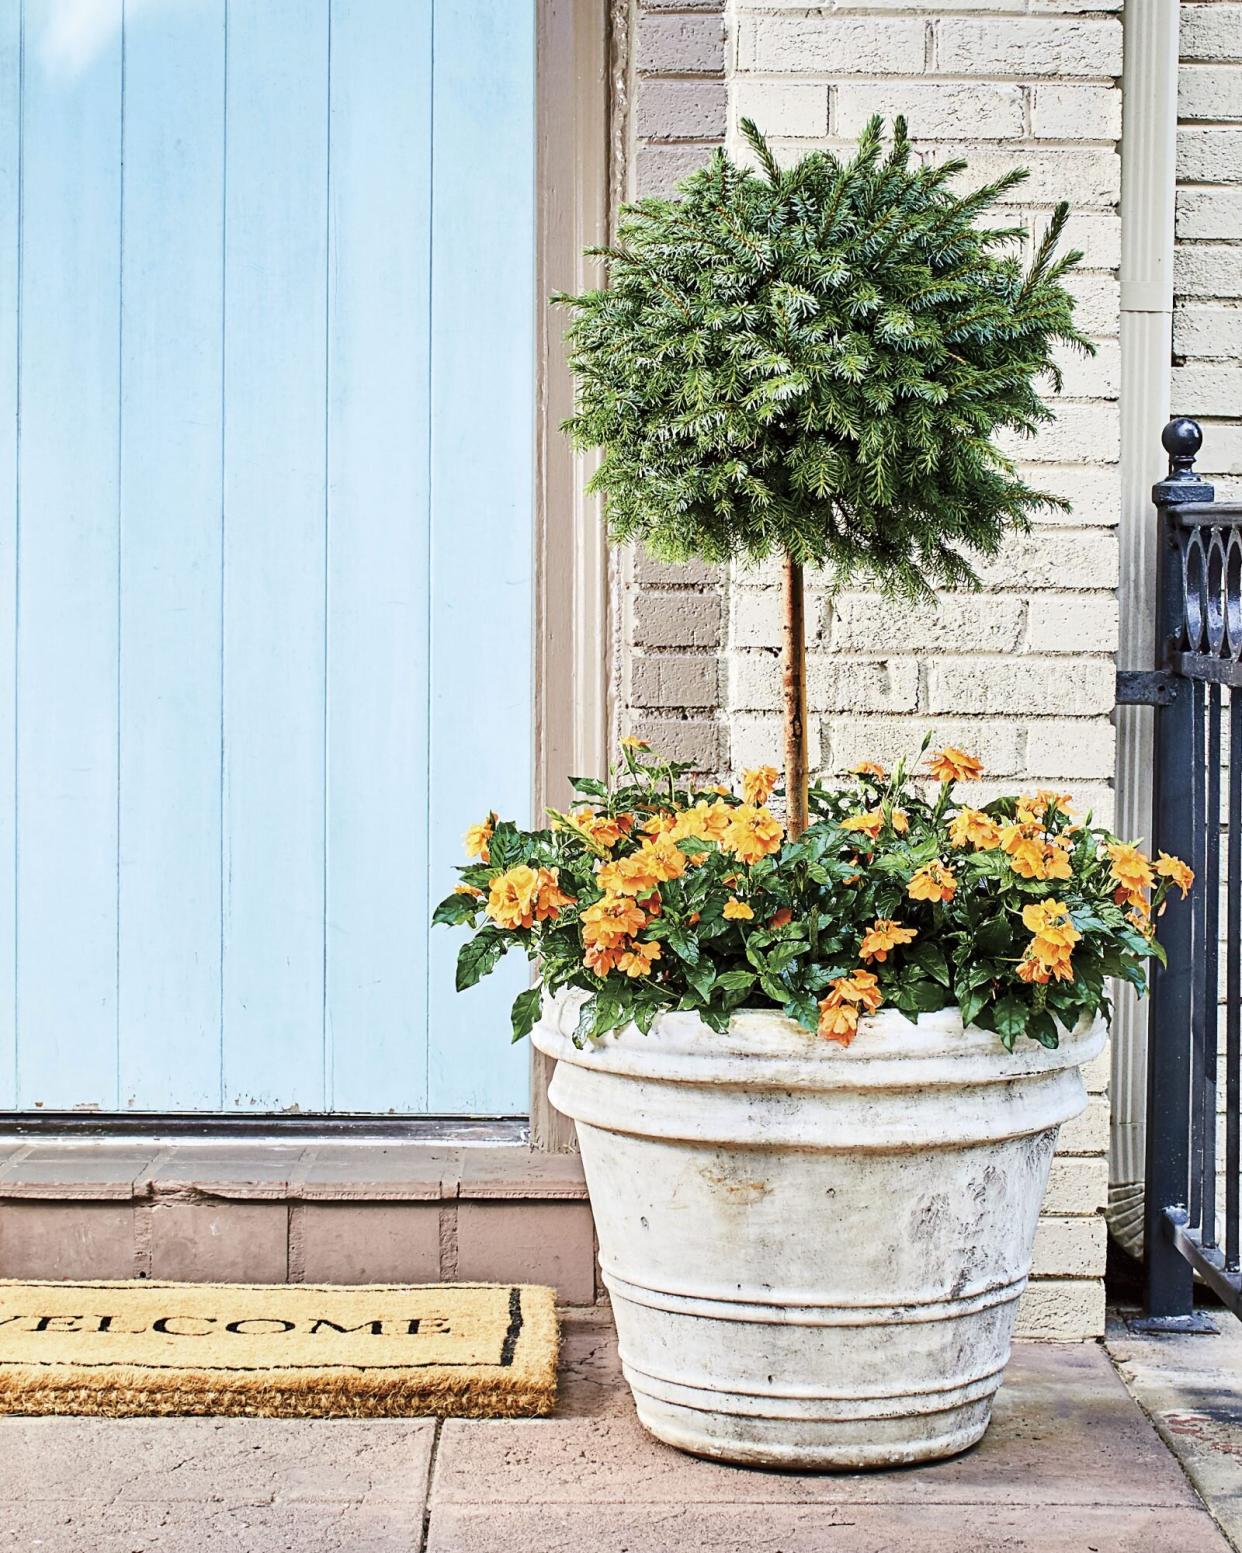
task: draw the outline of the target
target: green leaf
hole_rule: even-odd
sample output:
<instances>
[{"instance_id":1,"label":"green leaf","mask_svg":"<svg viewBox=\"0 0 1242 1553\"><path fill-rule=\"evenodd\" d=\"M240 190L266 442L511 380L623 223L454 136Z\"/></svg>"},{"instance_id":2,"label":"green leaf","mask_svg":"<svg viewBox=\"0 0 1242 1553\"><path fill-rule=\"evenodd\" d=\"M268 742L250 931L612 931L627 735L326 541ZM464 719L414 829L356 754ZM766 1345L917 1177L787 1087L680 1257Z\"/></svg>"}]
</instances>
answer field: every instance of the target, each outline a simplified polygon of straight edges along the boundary
<instances>
[{"instance_id":1,"label":"green leaf","mask_svg":"<svg viewBox=\"0 0 1242 1553\"><path fill-rule=\"evenodd\" d=\"M701 961L696 965L686 965L684 972L686 980L705 1002L710 998L712 988L717 978L715 968L710 962Z\"/></svg>"},{"instance_id":2,"label":"green leaf","mask_svg":"<svg viewBox=\"0 0 1242 1553\"><path fill-rule=\"evenodd\" d=\"M996 1001L993 1012L996 1031L1011 1048L1015 1039L1025 1032L1031 1012L1028 1004L1015 993L1008 993Z\"/></svg>"},{"instance_id":3,"label":"green leaf","mask_svg":"<svg viewBox=\"0 0 1242 1553\"><path fill-rule=\"evenodd\" d=\"M990 1000L991 994L991 983L987 982L979 986L971 988L959 995L959 1006L964 1027L978 1023L980 1014Z\"/></svg>"},{"instance_id":4,"label":"green leaf","mask_svg":"<svg viewBox=\"0 0 1242 1553\"><path fill-rule=\"evenodd\" d=\"M588 777L570 777L569 782L572 789L576 792L588 797L604 800L608 799L608 789L605 783L597 779Z\"/></svg>"},{"instance_id":5,"label":"green leaf","mask_svg":"<svg viewBox=\"0 0 1242 1553\"><path fill-rule=\"evenodd\" d=\"M498 932L485 929L462 946L457 957L456 972L456 991L461 992L476 984L482 978L493 970L509 946L508 941Z\"/></svg>"},{"instance_id":6,"label":"green leaf","mask_svg":"<svg viewBox=\"0 0 1242 1553\"><path fill-rule=\"evenodd\" d=\"M732 992L739 991L743 993L748 992L755 983L756 977L753 973L742 970L732 970L720 974L716 979L716 986L721 989Z\"/></svg>"},{"instance_id":7,"label":"green leaf","mask_svg":"<svg viewBox=\"0 0 1242 1553\"><path fill-rule=\"evenodd\" d=\"M977 930L974 941L976 953L988 956L1001 956L1010 951L1014 943L1015 933L1012 924L1004 917L997 917L985 923Z\"/></svg>"},{"instance_id":8,"label":"green leaf","mask_svg":"<svg viewBox=\"0 0 1242 1553\"><path fill-rule=\"evenodd\" d=\"M1046 1009L1032 1012L1026 1033L1048 1049L1056 1049L1059 1045L1059 1032L1055 1021Z\"/></svg>"},{"instance_id":9,"label":"green leaf","mask_svg":"<svg viewBox=\"0 0 1242 1553\"><path fill-rule=\"evenodd\" d=\"M458 925L472 922L482 902L476 897L455 892L445 898L436 908L432 917L432 923L436 925Z\"/></svg>"},{"instance_id":10,"label":"green leaf","mask_svg":"<svg viewBox=\"0 0 1242 1553\"><path fill-rule=\"evenodd\" d=\"M947 988L950 984L950 973L943 951L936 943L923 943L908 953L908 959L918 966L931 977Z\"/></svg>"},{"instance_id":11,"label":"green leaf","mask_svg":"<svg viewBox=\"0 0 1242 1553\"><path fill-rule=\"evenodd\" d=\"M518 994L512 1006L511 1017L513 1042L517 1042L529 1034L540 1016L542 1001L542 990L538 987L533 987Z\"/></svg>"},{"instance_id":12,"label":"green leaf","mask_svg":"<svg viewBox=\"0 0 1242 1553\"><path fill-rule=\"evenodd\" d=\"M700 957L699 947L695 939L689 936L677 925L670 923L664 933L664 939L686 965L693 966L698 964Z\"/></svg>"}]
</instances>

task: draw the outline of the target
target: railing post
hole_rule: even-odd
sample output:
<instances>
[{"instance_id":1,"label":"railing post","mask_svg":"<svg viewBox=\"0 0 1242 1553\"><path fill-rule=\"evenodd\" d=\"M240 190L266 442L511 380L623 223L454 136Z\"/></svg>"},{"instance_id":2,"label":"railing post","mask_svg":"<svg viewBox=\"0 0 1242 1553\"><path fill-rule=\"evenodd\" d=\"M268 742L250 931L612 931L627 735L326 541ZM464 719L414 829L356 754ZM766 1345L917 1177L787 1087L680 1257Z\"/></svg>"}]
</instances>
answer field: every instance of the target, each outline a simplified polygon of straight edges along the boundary
<instances>
[{"instance_id":1,"label":"railing post","mask_svg":"<svg viewBox=\"0 0 1242 1553\"><path fill-rule=\"evenodd\" d=\"M1168 969L1153 967L1148 1053L1146 1117L1147 1133L1145 1197L1145 1305L1148 1324L1176 1329L1193 1323L1193 1270L1173 1242L1167 1211L1187 1208L1190 1161L1190 1094L1193 973L1191 903L1171 899L1160 925L1160 940L1168 956ZM1214 488L1195 474L1193 463L1203 437L1195 421L1171 420L1161 437L1169 458L1169 477L1153 486L1152 498L1157 510L1157 669L1171 671L1183 628L1184 598L1176 509L1185 503L1212 501ZM1193 686L1175 675L1171 701L1156 708L1153 796L1153 847L1187 859L1194 856L1195 838L1190 789L1194 761L1204 759L1193 739Z\"/></svg>"}]
</instances>

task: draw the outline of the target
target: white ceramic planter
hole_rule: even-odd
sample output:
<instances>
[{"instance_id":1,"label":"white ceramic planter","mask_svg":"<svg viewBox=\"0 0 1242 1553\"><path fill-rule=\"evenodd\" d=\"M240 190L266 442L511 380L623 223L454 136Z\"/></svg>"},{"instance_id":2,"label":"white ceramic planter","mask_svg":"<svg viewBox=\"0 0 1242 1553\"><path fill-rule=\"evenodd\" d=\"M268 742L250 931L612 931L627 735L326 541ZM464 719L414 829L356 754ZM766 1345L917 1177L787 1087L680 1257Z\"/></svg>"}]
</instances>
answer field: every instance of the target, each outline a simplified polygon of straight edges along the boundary
<instances>
[{"instance_id":1,"label":"white ceramic planter","mask_svg":"<svg viewBox=\"0 0 1242 1553\"><path fill-rule=\"evenodd\" d=\"M992 1033L963 1026L955 1009L920 1017L917 1027L890 1010L864 1020L849 1048L823 1040L774 1013L743 1010L721 1036L687 1013L664 1016L646 1037L631 1026L579 1051L571 1040L582 993L549 1000L533 1037L539 1049L559 1060L549 1097L577 1126L624 1368L643 1424L660 1439L693 1452L738 1462L800 1468L880 1467L938 1458L965 1449L983 1435L1007 1358L1058 1128L1087 1103L1079 1068L1103 1048L1102 1020L1066 1036L1056 1052L1025 1041L1010 1055Z\"/></svg>"}]
</instances>

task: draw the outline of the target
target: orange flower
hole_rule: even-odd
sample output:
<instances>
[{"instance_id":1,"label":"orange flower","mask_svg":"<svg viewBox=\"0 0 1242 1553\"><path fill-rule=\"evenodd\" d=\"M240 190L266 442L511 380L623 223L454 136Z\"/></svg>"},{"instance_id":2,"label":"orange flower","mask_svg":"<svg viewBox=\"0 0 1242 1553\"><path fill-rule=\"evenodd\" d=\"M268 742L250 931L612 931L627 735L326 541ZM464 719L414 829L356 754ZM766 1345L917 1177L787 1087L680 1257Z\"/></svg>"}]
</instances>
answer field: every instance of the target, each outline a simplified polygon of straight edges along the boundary
<instances>
[{"instance_id":1,"label":"orange flower","mask_svg":"<svg viewBox=\"0 0 1242 1553\"><path fill-rule=\"evenodd\" d=\"M779 780L780 774L777 768L768 765L744 771L742 777L743 796L746 804L754 806L761 806L766 804Z\"/></svg>"},{"instance_id":2,"label":"orange flower","mask_svg":"<svg viewBox=\"0 0 1242 1553\"><path fill-rule=\"evenodd\" d=\"M486 864L489 860L488 844L493 834L497 816L491 812L484 823L469 827L465 833L464 840L465 849L467 857L476 857Z\"/></svg>"},{"instance_id":3,"label":"orange flower","mask_svg":"<svg viewBox=\"0 0 1242 1553\"><path fill-rule=\"evenodd\" d=\"M783 836L783 828L766 807L744 804L730 809L730 818L721 840L722 849L738 857L743 863L752 864L780 850Z\"/></svg>"},{"instance_id":4,"label":"orange flower","mask_svg":"<svg viewBox=\"0 0 1242 1553\"><path fill-rule=\"evenodd\" d=\"M1023 796L1018 798L1016 806L1016 817L1020 823L1047 823L1051 813L1058 813L1068 818L1071 814L1070 795L1057 793L1049 789L1039 789L1034 796Z\"/></svg>"},{"instance_id":5,"label":"orange flower","mask_svg":"<svg viewBox=\"0 0 1242 1553\"><path fill-rule=\"evenodd\" d=\"M961 809L954 815L949 824L950 839L954 847L963 848L969 845L975 850L992 850L1000 845L1002 832L990 816L980 810L967 807Z\"/></svg>"},{"instance_id":6,"label":"orange flower","mask_svg":"<svg viewBox=\"0 0 1242 1553\"><path fill-rule=\"evenodd\" d=\"M611 849L628 835L633 823L633 817L627 814L614 817L596 814L587 806L572 812L571 818L591 839L604 848Z\"/></svg>"},{"instance_id":7,"label":"orange flower","mask_svg":"<svg viewBox=\"0 0 1242 1553\"><path fill-rule=\"evenodd\" d=\"M658 835L664 833L671 832L677 822L677 816L671 811L658 811L646 819L641 828L643 832L649 835Z\"/></svg>"},{"instance_id":8,"label":"orange flower","mask_svg":"<svg viewBox=\"0 0 1242 1553\"><path fill-rule=\"evenodd\" d=\"M865 760L860 762L851 769L851 774L861 776L870 776L879 781L885 780L887 774L882 765L870 760Z\"/></svg>"},{"instance_id":9,"label":"orange flower","mask_svg":"<svg viewBox=\"0 0 1242 1553\"><path fill-rule=\"evenodd\" d=\"M961 781L976 780L983 774L983 765L977 758L953 746L947 746L931 754L926 762L933 776L943 783L953 783Z\"/></svg>"},{"instance_id":10,"label":"orange flower","mask_svg":"<svg viewBox=\"0 0 1242 1553\"><path fill-rule=\"evenodd\" d=\"M645 751L650 749L650 744L646 741L634 735L627 735L620 740L620 744L624 748L637 751Z\"/></svg>"},{"instance_id":11,"label":"orange flower","mask_svg":"<svg viewBox=\"0 0 1242 1553\"><path fill-rule=\"evenodd\" d=\"M1072 875L1069 858L1061 839L1047 840L1039 825L1005 825L1001 830L1001 845L1010 858L1012 868L1020 877L1040 881L1069 879Z\"/></svg>"},{"instance_id":12,"label":"orange flower","mask_svg":"<svg viewBox=\"0 0 1242 1553\"><path fill-rule=\"evenodd\" d=\"M767 926L771 929L776 929L788 924L792 920L793 912L789 907L780 907L768 920Z\"/></svg>"},{"instance_id":13,"label":"orange flower","mask_svg":"<svg viewBox=\"0 0 1242 1553\"><path fill-rule=\"evenodd\" d=\"M582 913L583 939L586 944L610 948L615 948L628 938L642 930L648 919L635 901L628 897L606 894L601 900L586 908Z\"/></svg>"},{"instance_id":14,"label":"orange flower","mask_svg":"<svg viewBox=\"0 0 1242 1553\"><path fill-rule=\"evenodd\" d=\"M948 902L953 899L957 887L954 871L939 860L933 860L916 872L910 881L907 892L911 899L938 902Z\"/></svg>"},{"instance_id":15,"label":"orange flower","mask_svg":"<svg viewBox=\"0 0 1242 1553\"><path fill-rule=\"evenodd\" d=\"M731 805L719 800L709 805L706 801L700 800L692 808L679 812L672 827L668 832L669 838L673 841L689 838L701 839L720 844L731 820L734 811Z\"/></svg>"},{"instance_id":16,"label":"orange flower","mask_svg":"<svg viewBox=\"0 0 1242 1553\"><path fill-rule=\"evenodd\" d=\"M874 960L882 964L892 949L910 942L918 936L916 930L903 927L900 923L894 920L881 918L874 921L871 927L864 933L860 946L860 957L867 961Z\"/></svg>"},{"instance_id":17,"label":"orange flower","mask_svg":"<svg viewBox=\"0 0 1242 1553\"><path fill-rule=\"evenodd\" d=\"M661 945L657 942L634 942L619 958L617 967L632 979L649 974L654 961L662 956Z\"/></svg>"},{"instance_id":18,"label":"orange flower","mask_svg":"<svg viewBox=\"0 0 1242 1553\"><path fill-rule=\"evenodd\" d=\"M478 899L483 898L483 891L463 883L455 886L454 893L460 895L469 896Z\"/></svg>"},{"instance_id":19,"label":"orange flower","mask_svg":"<svg viewBox=\"0 0 1242 1553\"><path fill-rule=\"evenodd\" d=\"M849 1045L856 1035L859 1016L859 1009L849 1004L833 1004L826 998L819 1003L818 1033L822 1038L838 1042L843 1045Z\"/></svg>"},{"instance_id":20,"label":"orange flower","mask_svg":"<svg viewBox=\"0 0 1242 1553\"><path fill-rule=\"evenodd\" d=\"M659 836L645 842L631 855L604 865L597 875L597 884L607 894L625 896L646 896L655 891L659 883L682 876L689 861L669 836Z\"/></svg>"},{"instance_id":21,"label":"orange flower","mask_svg":"<svg viewBox=\"0 0 1242 1553\"><path fill-rule=\"evenodd\" d=\"M1132 895L1140 893L1151 886L1154 876L1151 863L1145 854L1132 845L1124 843L1113 843L1106 846L1106 851L1111 861L1111 874L1118 887Z\"/></svg>"},{"instance_id":22,"label":"orange flower","mask_svg":"<svg viewBox=\"0 0 1242 1553\"><path fill-rule=\"evenodd\" d=\"M860 1013L873 1012L883 1002L875 974L859 969L848 976L835 979L827 995L819 1003L818 1032L822 1037L848 1045L856 1033Z\"/></svg>"},{"instance_id":23,"label":"orange flower","mask_svg":"<svg viewBox=\"0 0 1242 1553\"><path fill-rule=\"evenodd\" d=\"M874 840L879 836L885 824L885 815L882 807L862 814L850 816L842 822L840 828L846 831L862 833ZM909 819L905 811L898 809L892 809L887 820L894 832L905 835L909 829Z\"/></svg>"},{"instance_id":24,"label":"orange flower","mask_svg":"<svg viewBox=\"0 0 1242 1553\"><path fill-rule=\"evenodd\" d=\"M1174 887L1178 887L1184 900L1194 882L1194 874L1187 864L1178 858L1164 852L1159 852L1155 866L1155 870L1158 875L1169 879Z\"/></svg>"},{"instance_id":25,"label":"orange flower","mask_svg":"<svg viewBox=\"0 0 1242 1553\"><path fill-rule=\"evenodd\" d=\"M1062 900L1049 899L1028 904L1022 911L1023 924L1034 934L1017 973L1023 981L1046 983L1052 978L1069 981L1073 979L1071 951L1082 936L1070 919L1068 909Z\"/></svg>"},{"instance_id":26,"label":"orange flower","mask_svg":"<svg viewBox=\"0 0 1242 1553\"><path fill-rule=\"evenodd\" d=\"M490 884L486 913L500 926L511 930L532 928L534 921L557 917L561 907L573 903L574 898L563 893L559 887L557 871L545 868L536 870L527 865L519 865L500 875Z\"/></svg>"},{"instance_id":27,"label":"orange flower","mask_svg":"<svg viewBox=\"0 0 1242 1553\"><path fill-rule=\"evenodd\" d=\"M724 905L722 915L726 920L753 920L754 914L751 905L732 897Z\"/></svg>"}]
</instances>

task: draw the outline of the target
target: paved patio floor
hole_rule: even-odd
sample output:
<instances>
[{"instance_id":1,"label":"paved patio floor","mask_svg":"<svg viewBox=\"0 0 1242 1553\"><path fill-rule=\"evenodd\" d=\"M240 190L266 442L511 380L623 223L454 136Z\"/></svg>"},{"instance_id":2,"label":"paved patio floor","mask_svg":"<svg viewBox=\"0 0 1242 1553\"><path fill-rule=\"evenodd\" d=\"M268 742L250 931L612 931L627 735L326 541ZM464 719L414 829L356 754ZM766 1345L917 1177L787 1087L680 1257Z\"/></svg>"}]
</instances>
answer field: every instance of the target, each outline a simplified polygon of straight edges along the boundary
<instances>
[{"instance_id":1,"label":"paved patio floor","mask_svg":"<svg viewBox=\"0 0 1242 1553\"><path fill-rule=\"evenodd\" d=\"M891 1473L807 1476L736 1469L690 1458L647 1439L635 1421L618 1372L611 1328L594 1316L567 1321L563 1394L557 1415L549 1420L316 1422L192 1419L101 1421L0 1419L0 1549L36 1553L457 1553L891 1553L1227 1553L1228 1544L1098 1345L1018 1345L986 1440L955 1461Z\"/></svg>"}]
</instances>

